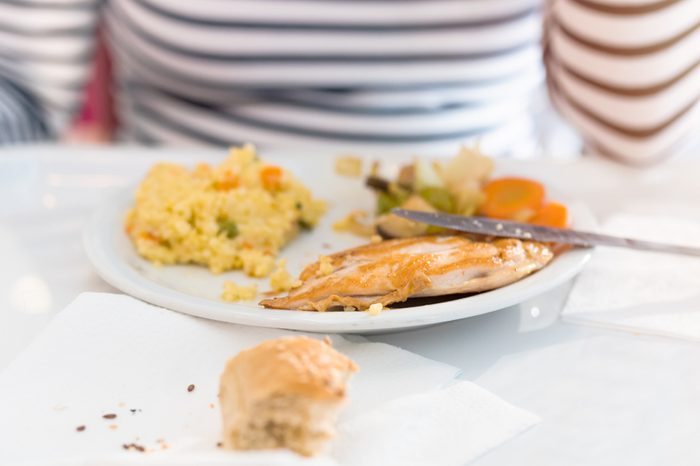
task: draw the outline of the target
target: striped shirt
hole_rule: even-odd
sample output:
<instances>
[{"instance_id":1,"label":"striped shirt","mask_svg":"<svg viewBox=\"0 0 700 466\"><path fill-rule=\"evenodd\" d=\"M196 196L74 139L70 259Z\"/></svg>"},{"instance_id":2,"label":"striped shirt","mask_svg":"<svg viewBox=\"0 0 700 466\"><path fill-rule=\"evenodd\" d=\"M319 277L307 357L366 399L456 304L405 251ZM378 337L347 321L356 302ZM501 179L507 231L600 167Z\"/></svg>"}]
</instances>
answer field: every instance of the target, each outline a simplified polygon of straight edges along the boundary
<instances>
[{"instance_id":1,"label":"striped shirt","mask_svg":"<svg viewBox=\"0 0 700 466\"><path fill-rule=\"evenodd\" d=\"M506 152L533 134L528 111L533 92L541 84L539 0L0 0L0 143L56 137L64 131L81 103L81 92L89 73L96 26L103 23L114 64L117 106L122 140L155 143L228 145L248 141L264 146L362 148L381 150L439 151L478 139L496 152Z\"/></svg>"},{"instance_id":2,"label":"striped shirt","mask_svg":"<svg viewBox=\"0 0 700 466\"><path fill-rule=\"evenodd\" d=\"M647 0L643 2L595 2L588 0L549 0L546 10L545 37L545 56L551 100L563 116L578 129L592 152L602 154L628 163L649 164L674 155L698 154L700 118L700 0Z\"/></svg>"}]
</instances>

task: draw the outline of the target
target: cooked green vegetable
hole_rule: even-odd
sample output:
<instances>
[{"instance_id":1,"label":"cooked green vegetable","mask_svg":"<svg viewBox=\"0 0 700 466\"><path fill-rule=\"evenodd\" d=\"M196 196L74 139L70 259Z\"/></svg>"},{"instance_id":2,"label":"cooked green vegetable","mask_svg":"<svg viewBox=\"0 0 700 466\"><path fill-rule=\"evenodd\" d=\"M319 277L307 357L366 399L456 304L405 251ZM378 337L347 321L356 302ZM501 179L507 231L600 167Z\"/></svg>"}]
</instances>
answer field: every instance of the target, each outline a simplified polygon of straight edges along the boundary
<instances>
[{"instance_id":1,"label":"cooked green vegetable","mask_svg":"<svg viewBox=\"0 0 700 466\"><path fill-rule=\"evenodd\" d=\"M392 209L400 206L401 202L395 197L383 192L379 192L377 199L377 214L380 215L387 213Z\"/></svg>"},{"instance_id":2,"label":"cooked green vegetable","mask_svg":"<svg viewBox=\"0 0 700 466\"><path fill-rule=\"evenodd\" d=\"M412 193L409 189L404 188L397 183L390 183L386 192L397 199L398 201L402 203L406 201L410 197Z\"/></svg>"},{"instance_id":3,"label":"cooked green vegetable","mask_svg":"<svg viewBox=\"0 0 700 466\"><path fill-rule=\"evenodd\" d=\"M438 234L447 231L447 229L443 227L432 225L428 225L426 229L426 234Z\"/></svg>"},{"instance_id":4,"label":"cooked green vegetable","mask_svg":"<svg viewBox=\"0 0 700 466\"><path fill-rule=\"evenodd\" d=\"M464 216L471 216L475 215L478 209L478 205L474 204L474 205L467 206L460 214Z\"/></svg>"},{"instance_id":5,"label":"cooked green vegetable","mask_svg":"<svg viewBox=\"0 0 700 466\"><path fill-rule=\"evenodd\" d=\"M225 233L229 239L233 239L237 237L239 233L239 231L236 223L230 220L219 220L219 231Z\"/></svg>"},{"instance_id":6,"label":"cooked green vegetable","mask_svg":"<svg viewBox=\"0 0 700 466\"><path fill-rule=\"evenodd\" d=\"M439 211L448 212L453 212L454 208L454 203L449 192L446 189L437 187L424 187L418 193L422 198Z\"/></svg>"},{"instance_id":7,"label":"cooked green vegetable","mask_svg":"<svg viewBox=\"0 0 700 466\"><path fill-rule=\"evenodd\" d=\"M298 226L302 229L305 230L309 230L313 227L312 226L310 223L303 219L299 219L297 222Z\"/></svg>"},{"instance_id":8,"label":"cooked green vegetable","mask_svg":"<svg viewBox=\"0 0 700 466\"><path fill-rule=\"evenodd\" d=\"M380 215L387 213L392 209L400 206L410 197L410 193L406 190L393 183L392 182L389 186L387 191L378 191L377 204L377 214Z\"/></svg>"}]
</instances>

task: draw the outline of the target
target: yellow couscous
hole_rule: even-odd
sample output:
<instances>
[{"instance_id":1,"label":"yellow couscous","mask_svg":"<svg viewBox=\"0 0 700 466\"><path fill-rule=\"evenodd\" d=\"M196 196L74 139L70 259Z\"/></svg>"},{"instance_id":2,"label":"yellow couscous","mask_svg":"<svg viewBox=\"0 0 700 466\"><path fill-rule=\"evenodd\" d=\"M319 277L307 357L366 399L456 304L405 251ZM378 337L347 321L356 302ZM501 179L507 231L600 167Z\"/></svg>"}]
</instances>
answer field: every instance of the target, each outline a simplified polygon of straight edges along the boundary
<instances>
[{"instance_id":1,"label":"yellow couscous","mask_svg":"<svg viewBox=\"0 0 700 466\"><path fill-rule=\"evenodd\" d=\"M270 275L270 286L273 292L286 292L298 287L302 284L301 280L294 278L288 271L286 267L286 259L280 259L275 269Z\"/></svg>"},{"instance_id":2,"label":"yellow couscous","mask_svg":"<svg viewBox=\"0 0 700 466\"><path fill-rule=\"evenodd\" d=\"M274 260L280 249L297 235L300 229L313 228L325 210L325 203L313 198L310 191L286 169L260 161L252 145L230 149L230 155L217 166L202 164L193 169L170 163L161 163L154 166L138 188L134 206L126 216L125 227L139 254L157 264L191 263L207 266L214 274L240 268L249 276L260 277L268 276L274 267Z\"/></svg>"},{"instance_id":3,"label":"yellow couscous","mask_svg":"<svg viewBox=\"0 0 700 466\"><path fill-rule=\"evenodd\" d=\"M335 172L340 175L350 177L358 178L362 176L362 160L360 157L352 156L345 156L336 158L335 163Z\"/></svg>"},{"instance_id":4,"label":"yellow couscous","mask_svg":"<svg viewBox=\"0 0 700 466\"><path fill-rule=\"evenodd\" d=\"M322 255L318 257L318 262L319 266L315 274L320 277L330 275L333 271L332 259L328 256Z\"/></svg>"},{"instance_id":5,"label":"yellow couscous","mask_svg":"<svg viewBox=\"0 0 700 466\"><path fill-rule=\"evenodd\" d=\"M232 281L225 281L221 298L223 301L232 302L243 300L253 300L257 295L257 284L246 285L239 285Z\"/></svg>"},{"instance_id":6,"label":"yellow couscous","mask_svg":"<svg viewBox=\"0 0 700 466\"><path fill-rule=\"evenodd\" d=\"M370 237L375 234L375 228L372 220L367 212L358 210L352 212L345 217L335 222L333 226L334 231L339 232L347 232L359 236Z\"/></svg>"},{"instance_id":7,"label":"yellow couscous","mask_svg":"<svg viewBox=\"0 0 700 466\"><path fill-rule=\"evenodd\" d=\"M380 314L384 308L382 304L380 303L374 303L369 306L369 307L367 312L371 315L375 316Z\"/></svg>"}]
</instances>

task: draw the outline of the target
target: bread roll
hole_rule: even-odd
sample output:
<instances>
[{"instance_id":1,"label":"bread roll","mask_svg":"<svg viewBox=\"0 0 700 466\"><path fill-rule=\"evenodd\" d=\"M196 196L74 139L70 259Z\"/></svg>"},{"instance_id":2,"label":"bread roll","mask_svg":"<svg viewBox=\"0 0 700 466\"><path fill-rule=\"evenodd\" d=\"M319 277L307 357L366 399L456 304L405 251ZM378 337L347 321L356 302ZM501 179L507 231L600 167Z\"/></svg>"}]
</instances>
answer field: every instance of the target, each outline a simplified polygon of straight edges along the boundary
<instances>
[{"instance_id":1,"label":"bread roll","mask_svg":"<svg viewBox=\"0 0 700 466\"><path fill-rule=\"evenodd\" d=\"M243 351L228 361L220 380L220 402L223 419L223 448L244 450L286 448L307 456L319 453L325 444L334 434L334 426L338 411L346 397L347 382L351 374L357 370L355 363L334 349L328 339L322 341L306 337L287 337L264 342L254 347Z\"/></svg>"}]
</instances>

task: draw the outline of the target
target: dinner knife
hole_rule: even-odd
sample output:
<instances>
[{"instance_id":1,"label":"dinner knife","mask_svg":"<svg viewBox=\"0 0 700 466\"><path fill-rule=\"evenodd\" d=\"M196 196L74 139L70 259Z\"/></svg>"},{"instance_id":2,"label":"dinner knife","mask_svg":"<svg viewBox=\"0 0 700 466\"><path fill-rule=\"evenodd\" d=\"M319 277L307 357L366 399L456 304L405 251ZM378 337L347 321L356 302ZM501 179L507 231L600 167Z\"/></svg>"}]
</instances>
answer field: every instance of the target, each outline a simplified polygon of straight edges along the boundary
<instances>
[{"instance_id":1,"label":"dinner knife","mask_svg":"<svg viewBox=\"0 0 700 466\"><path fill-rule=\"evenodd\" d=\"M465 232L492 236L568 244L583 247L604 246L621 247L642 250L695 256L700 257L700 248L654 242L581 231L532 225L518 222L479 217L471 217L435 212L426 212L394 208L391 212L403 218L419 222Z\"/></svg>"}]
</instances>

